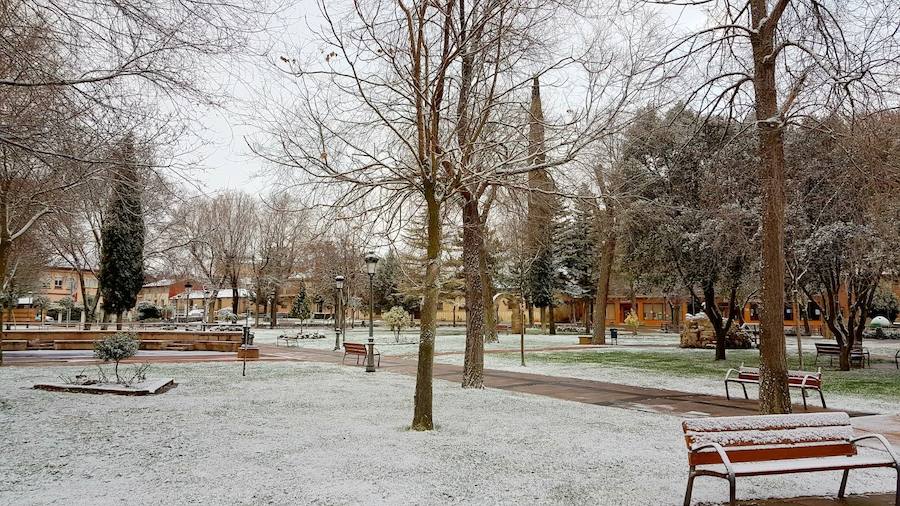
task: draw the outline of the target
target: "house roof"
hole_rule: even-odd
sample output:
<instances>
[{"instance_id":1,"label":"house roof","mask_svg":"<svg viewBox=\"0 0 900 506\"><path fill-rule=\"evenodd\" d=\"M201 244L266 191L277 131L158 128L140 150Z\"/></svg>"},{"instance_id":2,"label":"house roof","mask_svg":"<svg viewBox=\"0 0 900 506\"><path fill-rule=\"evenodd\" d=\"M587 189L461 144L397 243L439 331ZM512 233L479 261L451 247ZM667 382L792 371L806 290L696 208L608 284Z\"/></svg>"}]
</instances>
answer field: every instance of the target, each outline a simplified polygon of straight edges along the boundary
<instances>
[{"instance_id":1,"label":"house roof","mask_svg":"<svg viewBox=\"0 0 900 506\"><path fill-rule=\"evenodd\" d=\"M163 279L145 284L141 287L145 288L162 287L167 287L176 284L176 280L172 279Z\"/></svg>"},{"instance_id":2,"label":"house roof","mask_svg":"<svg viewBox=\"0 0 900 506\"><path fill-rule=\"evenodd\" d=\"M232 288L226 288L224 289L219 289L216 294L217 299L232 298ZM203 300L206 296L203 290L191 290L190 297L191 300ZM244 288L238 288L238 298L246 298L250 296L250 291ZM185 298L184 291L171 297L170 299L181 300Z\"/></svg>"}]
</instances>

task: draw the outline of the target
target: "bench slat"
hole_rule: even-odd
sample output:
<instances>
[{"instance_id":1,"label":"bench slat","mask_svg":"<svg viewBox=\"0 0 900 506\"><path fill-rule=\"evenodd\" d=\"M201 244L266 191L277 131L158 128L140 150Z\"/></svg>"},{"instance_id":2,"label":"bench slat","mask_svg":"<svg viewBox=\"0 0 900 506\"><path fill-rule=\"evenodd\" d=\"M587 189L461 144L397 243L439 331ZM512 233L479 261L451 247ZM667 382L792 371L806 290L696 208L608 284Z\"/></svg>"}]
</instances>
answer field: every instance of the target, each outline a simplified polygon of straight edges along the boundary
<instances>
[{"instance_id":1,"label":"bench slat","mask_svg":"<svg viewBox=\"0 0 900 506\"><path fill-rule=\"evenodd\" d=\"M786 461L776 461L770 460L759 462L745 462L734 465L735 476L756 476L777 474L839 470L851 468L893 467L894 463L889 457L882 455L864 455L842 456L837 455L825 457L817 456Z\"/></svg>"},{"instance_id":2,"label":"bench slat","mask_svg":"<svg viewBox=\"0 0 900 506\"><path fill-rule=\"evenodd\" d=\"M771 461L810 458L817 458L837 456L847 456L856 454L856 448L850 443L843 442L836 444L820 444L797 446L739 447L724 450L732 463ZM721 456L716 451L702 451L700 452L690 452L688 456L690 466L722 464Z\"/></svg>"}]
</instances>

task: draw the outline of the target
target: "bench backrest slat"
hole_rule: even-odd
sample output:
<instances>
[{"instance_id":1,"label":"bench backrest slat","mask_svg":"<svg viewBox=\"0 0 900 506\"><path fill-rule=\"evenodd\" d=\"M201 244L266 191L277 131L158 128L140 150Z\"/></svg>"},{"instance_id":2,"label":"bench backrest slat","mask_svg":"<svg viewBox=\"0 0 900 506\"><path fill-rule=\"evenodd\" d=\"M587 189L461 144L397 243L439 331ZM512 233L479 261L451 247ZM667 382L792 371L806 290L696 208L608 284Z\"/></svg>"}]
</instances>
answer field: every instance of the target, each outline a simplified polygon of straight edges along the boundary
<instances>
[{"instance_id":1,"label":"bench backrest slat","mask_svg":"<svg viewBox=\"0 0 900 506\"><path fill-rule=\"evenodd\" d=\"M683 424L690 465L700 465L721 463L721 457L713 450L693 450L705 444L718 443L733 462L746 462L846 455L856 454L855 446L850 443L853 433L847 413L816 413L795 415L768 415L712 418L685 420Z\"/></svg>"},{"instance_id":2,"label":"bench backrest slat","mask_svg":"<svg viewBox=\"0 0 900 506\"><path fill-rule=\"evenodd\" d=\"M343 345L346 352L354 353L358 352L365 353L367 352L365 344L357 343L349 343L345 342Z\"/></svg>"},{"instance_id":3,"label":"bench backrest slat","mask_svg":"<svg viewBox=\"0 0 900 506\"><path fill-rule=\"evenodd\" d=\"M790 384L801 385L805 378L807 386L818 387L821 383L821 372L801 371L788 371L788 380ZM755 381L759 381L759 369L755 368L740 366L738 373L738 379L742 379Z\"/></svg>"}]
</instances>

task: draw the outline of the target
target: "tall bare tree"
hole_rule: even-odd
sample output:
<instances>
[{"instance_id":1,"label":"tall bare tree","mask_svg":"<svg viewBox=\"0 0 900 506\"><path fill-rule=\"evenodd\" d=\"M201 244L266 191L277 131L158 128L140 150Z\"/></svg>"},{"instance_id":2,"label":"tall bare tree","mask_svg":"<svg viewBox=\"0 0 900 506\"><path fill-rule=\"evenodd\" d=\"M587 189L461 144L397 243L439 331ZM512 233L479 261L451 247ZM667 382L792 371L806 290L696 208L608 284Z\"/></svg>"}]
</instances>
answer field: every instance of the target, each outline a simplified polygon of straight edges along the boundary
<instances>
[{"instance_id":1,"label":"tall bare tree","mask_svg":"<svg viewBox=\"0 0 900 506\"><path fill-rule=\"evenodd\" d=\"M692 31L669 46L659 61L660 68L689 77L700 83L683 99L708 113L723 111L728 115L752 115L756 120L759 191L762 203L760 211L762 225L760 291L762 300L760 347L761 361L760 408L763 413L786 413L791 411L782 313L784 305L784 251L785 179L784 128L813 111L844 110L853 114L883 107L888 104L897 80L900 55L899 13L877 0L856 0L849 2L833 0L656 0L640 3L701 8L708 19L703 28Z\"/></svg>"}]
</instances>

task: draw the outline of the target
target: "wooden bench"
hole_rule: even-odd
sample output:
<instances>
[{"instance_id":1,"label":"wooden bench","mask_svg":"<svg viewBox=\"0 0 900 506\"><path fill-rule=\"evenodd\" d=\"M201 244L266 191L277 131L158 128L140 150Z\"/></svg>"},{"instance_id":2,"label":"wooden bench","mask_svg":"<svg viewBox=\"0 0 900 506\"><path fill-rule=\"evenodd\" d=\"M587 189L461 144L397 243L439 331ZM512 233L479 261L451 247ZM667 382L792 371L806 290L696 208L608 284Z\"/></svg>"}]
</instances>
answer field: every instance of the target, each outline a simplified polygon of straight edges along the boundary
<instances>
[{"instance_id":1,"label":"wooden bench","mask_svg":"<svg viewBox=\"0 0 900 506\"><path fill-rule=\"evenodd\" d=\"M854 437L849 417L846 413L815 413L788 415L766 415L686 419L682 424L688 452L689 474L684 505L690 505L694 479L698 476L711 476L728 480L730 488L730 505L736 505L735 478L746 476L758 476L844 470L838 494L842 498L845 493L849 470L854 469L885 467L894 468L897 472L896 505L900 506L900 460L889 443L883 436L876 434ZM868 448L866 454L860 454L856 443L863 440L875 440L882 448Z\"/></svg>"},{"instance_id":2,"label":"wooden bench","mask_svg":"<svg viewBox=\"0 0 900 506\"><path fill-rule=\"evenodd\" d=\"M826 405L821 387L822 382L821 377L821 368L817 372L797 371L788 371L788 386L792 388L797 388L801 390L804 408L807 409L806 391L811 390L818 391L823 409ZM760 374L758 368L745 367L742 363L738 369L728 369L725 379L726 396L730 401L729 383L737 383L741 385L746 399L749 399L746 388L746 384L759 384L760 380ZM732 374L737 374L733 378Z\"/></svg>"},{"instance_id":3,"label":"wooden bench","mask_svg":"<svg viewBox=\"0 0 900 506\"><path fill-rule=\"evenodd\" d=\"M827 355L830 359L830 365L833 365L833 358L840 355L841 348L839 344L835 343L814 343L816 348L816 356L813 364L817 363L818 357L820 355ZM855 359L859 362L861 367L867 362L870 367L870 357L868 349L861 346L861 344L857 343L850 349L850 358L851 364Z\"/></svg>"},{"instance_id":4,"label":"wooden bench","mask_svg":"<svg viewBox=\"0 0 900 506\"><path fill-rule=\"evenodd\" d=\"M342 358L342 365L347 354L356 356L356 365L359 365L359 361L360 357L366 358L367 356L366 344L344 342L343 345L344 351L344 355ZM380 367L380 353L375 349L373 349L374 356L377 357L377 367Z\"/></svg>"},{"instance_id":5,"label":"wooden bench","mask_svg":"<svg viewBox=\"0 0 900 506\"><path fill-rule=\"evenodd\" d=\"M299 345L298 341L300 337L296 334L281 334L276 337L276 348L280 341L284 341L286 346L290 346L293 341L295 347Z\"/></svg>"}]
</instances>

